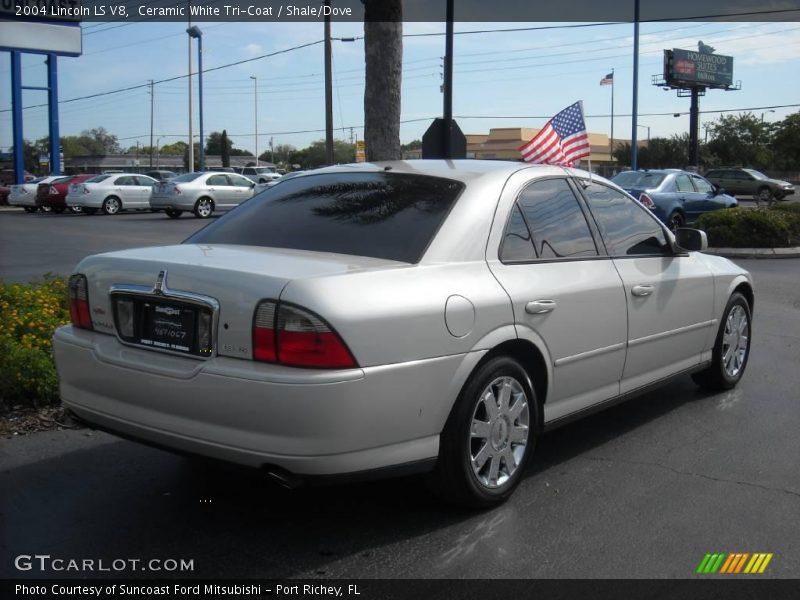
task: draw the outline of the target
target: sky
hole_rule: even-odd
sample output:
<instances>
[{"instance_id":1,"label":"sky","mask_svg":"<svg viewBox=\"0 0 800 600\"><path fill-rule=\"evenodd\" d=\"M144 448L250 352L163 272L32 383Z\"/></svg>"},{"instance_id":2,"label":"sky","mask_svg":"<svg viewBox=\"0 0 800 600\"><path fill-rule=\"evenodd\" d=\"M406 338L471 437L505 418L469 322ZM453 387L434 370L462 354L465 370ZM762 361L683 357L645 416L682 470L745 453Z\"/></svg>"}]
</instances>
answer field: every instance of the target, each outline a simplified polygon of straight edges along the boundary
<instances>
[{"instance_id":1,"label":"sky","mask_svg":"<svg viewBox=\"0 0 800 600\"><path fill-rule=\"evenodd\" d=\"M487 133L491 127L541 127L549 117L577 100L583 100L588 131L609 134L612 87L599 85L601 77L615 69L615 139L631 138L633 24L605 24L590 27L455 35L453 112L464 133ZM770 123L800 109L800 22L742 23L659 22L640 25L639 139L688 132L689 99L651 85L651 76L661 73L663 48L696 49L698 40L715 47L717 53L734 56L734 80L741 80L741 91L710 90L700 101L700 111L750 109ZM63 101L188 73L186 23L83 23L83 56L59 59L61 135L72 135L100 126L117 136L124 147L150 144L150 96L146 88L71 102ZM324 137L323 45L309 47L204 74L204 132L227 130L236 147L254 151L254 83L250 76L257 76L259 151L265 151L270 141L300 148ZM323 39L322 23L202 23L205 69L246 59ZM431 119L442 114L441 75L445 36L404 37L401 142L420 139ZM364 77L363 39L353 42L333 41L333 122L337 139L362 138ZM154 141L162 146L188 136L187 79L154 85ZM12 142L10 103L10 54L0 51L0 149L7 151ZM24 137L30 141L47 135L47 108L24 110ZM46 74L43 56L28 54L22 57L24 85L45 86ZM546 23L456 23L455 32L542 26ZM362 23L332 23L333 37L361 37ZM404 23L404 34L444 32L444 23ZM44 91L24 91L23 106L47 103ZM701 125L719 118L719 114L701 113ZM197 135L197 94L195 90L194 127ZM795 107L770 109L765 107L789 104ZM196 45L192 52L196 69Z\"/></svg>"}]
</instances>

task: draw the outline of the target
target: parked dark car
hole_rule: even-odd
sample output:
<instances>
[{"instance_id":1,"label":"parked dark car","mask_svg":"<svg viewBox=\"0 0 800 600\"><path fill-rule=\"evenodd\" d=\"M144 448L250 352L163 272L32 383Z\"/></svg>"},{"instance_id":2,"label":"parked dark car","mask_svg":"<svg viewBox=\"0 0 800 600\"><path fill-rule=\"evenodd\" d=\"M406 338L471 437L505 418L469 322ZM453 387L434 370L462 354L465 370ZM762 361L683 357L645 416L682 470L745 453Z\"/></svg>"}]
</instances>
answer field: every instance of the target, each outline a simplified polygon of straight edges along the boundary
<instances>
[{"instance_id":1,"label":"parked dark car","mask_svg":"<svg viewBox=\"0 0 800 600\"><path fill-rule=\"evenodd\" d=\"M167 170L150 170L143 174L153 178L160 182L165 182L177 176L177 173Z\"/></svg>"},{"instance_id":2,"label":"parked dark car","mask_svg":"<svg viewBox=\"0 0 800 600\"><path fill-rule=\"evenodd\" d=\"M0 172L0 185L5 186L9 186L15 184L15 178L13 169L2 169ZM26 183L32 181L36 177L27 171L24 171L23 182L20 183Z\"/></svg>"},{"instance_id":3,"label":"parked dark car","mask_svg":"<svg viewBox=\"0 0 800 600\"><path fill-rule=\"evenodd\" d=\"M722 187L732 194L752 196L758 205L762 202L770 203L774 200L782 200L788 196L794 194L794 186L789 182L773 179L754 169L735 167L727 167L711 170L706 173L707 179L716 185Z\"/></svg>"},{"instance_id":4,"label":"parked dark car","mask_svg":"<svg viewBox=\"0 0 800 600\"><path fill-rule=\"evenodd\" d=\"M10 191L9 187L0 186L0 205L6 205L8 202L8 198Z\"/></svg>"},{"instance_id":5,"label":"parked dark car","mask_svg":"<svg viewBox=\"0 0 800 600\"><path fill-rule=\"evenodd\" d=\"M612 181L636 198L674 231L688 223L692 223L703 214L719 209L736 207L738 203L735 198L697 174L675 169L627 171L615 176Z\"/></svg>"},{"instance_id":6,"label":"parked dark car","mask_svg":"<svg viewBox=\"0 0 800 600\"><path fill-rule=\"evenodd\" d=\"M87 180L96 176L96 174L78 174L80 175L66 176L48 183L39 184L37 191L36 204L44 210L51 209L55 213L59 214L70 208L70 212L79 213L83 210L78 206L68 207L66 203L66 196L70 185L82 183Z\"/></svg>"}]
</instances>

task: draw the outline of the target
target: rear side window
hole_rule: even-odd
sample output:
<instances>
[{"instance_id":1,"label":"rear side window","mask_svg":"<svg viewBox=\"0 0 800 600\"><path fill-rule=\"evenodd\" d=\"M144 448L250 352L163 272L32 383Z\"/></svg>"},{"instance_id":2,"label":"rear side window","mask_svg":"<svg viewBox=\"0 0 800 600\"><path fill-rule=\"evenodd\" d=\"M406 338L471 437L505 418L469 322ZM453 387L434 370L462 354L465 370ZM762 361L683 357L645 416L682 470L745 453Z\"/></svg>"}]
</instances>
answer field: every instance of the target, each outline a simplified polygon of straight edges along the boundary
<instances>
[{"instance_id":1,"label":"rear side window","mask_svg":"<svg viewBox=\"0 0 800 600\"><path fill-rule=\"evenodd\" d=\"M528 227L524 220L518 205L515 203L504 235L500 255L500 260L505 263L508 262L523 262L532 260L536 258L532 241Z\"/></svg>"},{"instance_id":2,"label":"rear side window","mask_svg":"<svg viewBox=\"0 0 800 600\"><path fill-rule=\"evenodd\" d=\"M106 180L111 176L109 175L99 175L86 180L86 183L98 183Z\"/></svg>"},{"instance_id":3,"label":"rear side window","mask_svg":"<svg viewBox=\"0 0 800 600\"><path fill-rule=\"evenodd\" d=\"M598 252L585 217L574 194L565 179L549 179L532 183L523 190L518 200L519 205L531 232L536 252L539 258L568 258L597 256Z\"/></svg>"},{"instance_id":4,"label":"rear side window","mask_svg":"<svg viewBox=\"0 0 800 600\"><path fill-rule=\"evenodd\" d=\"M592 183L585 188L584 194L605 240L608 251L613 256L650 255L668 254L670 250L664 231L654 217L632 199L620 192L603 185Z\"/></svg>"},{"instance_id":5,"label":"rear side window","mask_svg":"<svg viewBox=\"0 0 800 600\"><path fill-rule=\"evenodd\" d=\"M676 187L677 191L682 192L693 192L694 190L690 179L688 175L683 174L679 174L676 178Z\"/></svg>"},{"instance_id":6,"label":"rear side window","mask_svg":"<svg viewBox=\"0 0 800 600\"><path fill-rule=\"evenodd\" d=\"M419 261L463 189L462 183L448 179L402 173L380 172L376 173L328 173L292 179L259 194L188 239L185 243L222 244L235 244L347 254L414 263Z\"/></svg>"}]
</instances>

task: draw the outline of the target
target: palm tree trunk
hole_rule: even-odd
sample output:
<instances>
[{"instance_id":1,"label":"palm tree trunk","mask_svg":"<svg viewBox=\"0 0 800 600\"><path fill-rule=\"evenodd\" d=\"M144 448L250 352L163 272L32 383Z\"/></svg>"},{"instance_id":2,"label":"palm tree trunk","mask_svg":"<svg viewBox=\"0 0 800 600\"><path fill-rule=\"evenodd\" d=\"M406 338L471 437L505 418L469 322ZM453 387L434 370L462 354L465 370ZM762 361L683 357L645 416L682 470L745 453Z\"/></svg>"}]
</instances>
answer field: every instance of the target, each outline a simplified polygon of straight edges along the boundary
<instances>
[{"instance_id":1,"label":"palm tree trunk","mask_svg":"<svg viewBox=\"0 0 800 600\"><path fill-rule=\"evenodd\" d=\"M402 158L399 133L400 127L402 65L402 7L401 0L366 0L365 7L364 42L365 46L366 78L364 100L366 157L368 161L389 160L398 160Z\"/></svg>"}]
</instances>

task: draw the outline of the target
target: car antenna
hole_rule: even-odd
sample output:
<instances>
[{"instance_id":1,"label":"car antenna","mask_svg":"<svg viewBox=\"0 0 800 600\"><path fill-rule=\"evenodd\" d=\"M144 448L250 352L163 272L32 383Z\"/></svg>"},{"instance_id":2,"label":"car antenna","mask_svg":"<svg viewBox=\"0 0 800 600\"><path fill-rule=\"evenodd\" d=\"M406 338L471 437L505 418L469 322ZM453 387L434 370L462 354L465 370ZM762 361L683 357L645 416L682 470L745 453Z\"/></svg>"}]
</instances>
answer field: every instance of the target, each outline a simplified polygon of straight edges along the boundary
<instances>
[{"instance_id":1,"label":"car antenna","mask_svg":"<svg viewBox=\"0 0 800 600\"><path fill-rule=\"evenodd\" d=\"M388 171L392 170L392 166L390 165L388 165L384 167L384 171Z\"/></svg>"}]
</instances>

